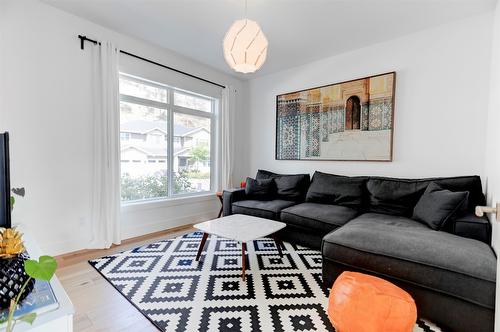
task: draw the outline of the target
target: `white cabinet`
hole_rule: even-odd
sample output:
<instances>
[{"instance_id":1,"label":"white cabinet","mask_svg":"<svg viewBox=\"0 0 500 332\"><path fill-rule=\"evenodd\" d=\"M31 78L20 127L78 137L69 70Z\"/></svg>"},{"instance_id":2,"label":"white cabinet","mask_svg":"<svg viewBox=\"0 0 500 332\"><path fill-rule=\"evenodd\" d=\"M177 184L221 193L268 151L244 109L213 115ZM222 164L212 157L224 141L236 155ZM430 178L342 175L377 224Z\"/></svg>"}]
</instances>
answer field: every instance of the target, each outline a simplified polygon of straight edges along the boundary
<instances>
[{"instance_id":1,"label":"white cabinet","mask_svg":"<svg viewBox=\"0 0 500 332\"><path fill-rule=\"evenodd\" d=\"M25 331L36 332L73 332L73 323L74 307L64 289L55 275L51 280L50 284L55 295L59 303L58 309L44 313L39 314L32 325L22 322L18 322L13 332L21 332ZM23 237L25 246L31 258L36 259L43 255L27 228L20 225L18 228L24 235ZM0 331L5 331L5 327L2 327Z\"/></svg>"}]
</instances>

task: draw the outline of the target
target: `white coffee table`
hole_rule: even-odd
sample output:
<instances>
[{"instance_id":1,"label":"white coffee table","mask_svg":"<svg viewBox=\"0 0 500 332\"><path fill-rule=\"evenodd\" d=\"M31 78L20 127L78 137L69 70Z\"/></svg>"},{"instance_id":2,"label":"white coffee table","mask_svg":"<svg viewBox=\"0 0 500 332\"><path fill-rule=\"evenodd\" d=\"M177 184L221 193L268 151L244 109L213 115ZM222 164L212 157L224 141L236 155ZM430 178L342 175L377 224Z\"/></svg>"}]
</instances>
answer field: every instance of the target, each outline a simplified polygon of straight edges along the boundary
<instances>
[{"instance_id":1,"label":"white coffee table","mask_svg":"<svg viewBox=\"0 0 500 332\"><path fill-rule=\"evenodd\" d=\"M276 232L286 227L285 223L257 217L239 214L235 214L193 225L195 228L204 232L197 254L196 259L198 261L203 250L207 238L209 234L237 241L242 243L242 279L245 280L245 263L246 243L251 241L271 235L275 242L280 256L282 256L282 248L283 244L280 239L276 236Z\"/></svg>"}]
</instances>

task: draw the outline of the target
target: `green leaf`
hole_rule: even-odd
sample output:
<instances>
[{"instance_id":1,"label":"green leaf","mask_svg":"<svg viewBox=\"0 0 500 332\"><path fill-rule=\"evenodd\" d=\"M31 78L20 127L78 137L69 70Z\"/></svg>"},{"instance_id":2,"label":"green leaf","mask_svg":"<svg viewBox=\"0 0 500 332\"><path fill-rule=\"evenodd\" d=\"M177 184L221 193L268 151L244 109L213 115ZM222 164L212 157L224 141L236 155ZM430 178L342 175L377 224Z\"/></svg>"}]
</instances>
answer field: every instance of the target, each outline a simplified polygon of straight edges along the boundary
<instances>
[{"instance_id":1,"label":"green leaf","mask_svg":"<svg viewBox=\"0 0 500 332\"><path fill-rule=\"evenodd\" d=\"M11 209L13 209L15 202L15 198L14 196L10 196L10 199Z\"/></svg>"},{"instance_id":2,"label":"green leaf","mask_svg":"<svg viewBox=\"0 0 500 332\"><path fill-rule=\"evenodd\" d=\"M26 260L24 264L25 272L32 278L46 281L50 281L55 272L57 268L57 263L55 259L51 256L40 256L39 261L33 260Z\"/></svg>"},{"instance_id":3,"label":"green leaf","mask_svg":"<svg viewBox=\"0 0 500 332\"><path fill-rule=\"evenodd\" d=\"M37 314L33 312L24 315L18 318L17 320L25 322L31 324L29 325L33 324L34 320L36 319L37 315Z\"/></svg>"}]
</instances>

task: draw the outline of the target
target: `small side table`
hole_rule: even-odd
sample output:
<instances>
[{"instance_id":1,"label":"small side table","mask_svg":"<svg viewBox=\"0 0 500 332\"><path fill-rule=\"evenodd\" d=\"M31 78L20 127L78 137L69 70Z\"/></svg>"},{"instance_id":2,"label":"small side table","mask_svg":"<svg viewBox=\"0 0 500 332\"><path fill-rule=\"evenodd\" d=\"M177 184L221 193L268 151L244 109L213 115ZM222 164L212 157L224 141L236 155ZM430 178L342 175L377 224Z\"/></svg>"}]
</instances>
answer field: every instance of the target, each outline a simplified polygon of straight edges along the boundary
<instances>
[{"instance_id":1,"label":"small side table","mask_svg":"<svg viewBox=\"0 0 500 332\"><path fill-rule=\"evenodd\" d=\"M216 192L216 195L219 200L221 204L221 207L217 218L220 218L222 216L223 212L223 192Z\"/></svg>"}]
</instances>

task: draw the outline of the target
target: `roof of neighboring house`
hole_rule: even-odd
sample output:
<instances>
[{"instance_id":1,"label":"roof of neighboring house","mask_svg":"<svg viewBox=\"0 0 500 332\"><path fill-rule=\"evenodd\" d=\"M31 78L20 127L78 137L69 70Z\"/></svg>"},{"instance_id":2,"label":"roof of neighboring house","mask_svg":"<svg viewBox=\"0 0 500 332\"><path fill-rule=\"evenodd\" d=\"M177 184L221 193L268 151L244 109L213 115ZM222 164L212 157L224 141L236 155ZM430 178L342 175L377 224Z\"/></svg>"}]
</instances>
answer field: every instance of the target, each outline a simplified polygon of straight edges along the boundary
<instances>
[{"instance_id":1,"label":"roof of neighboring house","mask_svg":"<svg viewBox=\"0 0 500 332\"><path fill-rule=\"evenodd\" d=\"M164 126L162 123L153 121L141 120L133 120L131 121L123 122L120 126L120 131L125 132L143 134L156 130L166 133L166 122ZM209 132L206 128L202 127L195 128L191 128L176 124L174 127L174 136L186 136L189 134L193 134L201 130Z\"/></svg>"},{"instance_id":2,"label":"roof of neighboring house","mask_svg":"<svg viewBox=\"0 0 500 332\"><path fill-rule=\"evenodd\" d=\"M135 150L143 153L149 157L165 157L166 159L167 153L167 152L165 148L159 147L154 147L142 145L134 144L132 145L122 145L121 150L122 152L126 150L133 149Z\"/></svg>"},{"instance_id":3,"label":"roof of neighboring house","mask_svg":"<svg viewBox=\"0 0 500 332\"><path fill-rule=\"evenodd\" d=\"M154 130L159 130L166 133L166 128L161 123L153 121L139 120L134 120L130 121L124 122L120 124L120 132L126 132L144 134L150 132Z\"/></svg>"},{"instance_id":4,"label":"roof of neighboring house","mask_svg":"<svg viewBox=\"0 0 500 332\"><path fill-rule=\"evenodd\" d=\"M141 144L126 144L121 146L121 150L122 152L129 149L135 149L135 150L143 153L149 157L167 157L167 152L165 147L159 146L153 146ZM187 153L193 148L187 147L189 148L183 148L177 147L179 148L174 148L174 156L177 156L181 155L186 156L190 156Z\"/></svg>"},{"instance_id":5,"label":"roof of neighboring house","mask_svg":"<svg viewBox=\"0 0 500 332\"><path fill-rule=\"evenodd\" d=\"M190 157L189 152L190 152L192 148L178 148L174 149L174 156L185 157Z\"/></svg>"}]
</instances>

